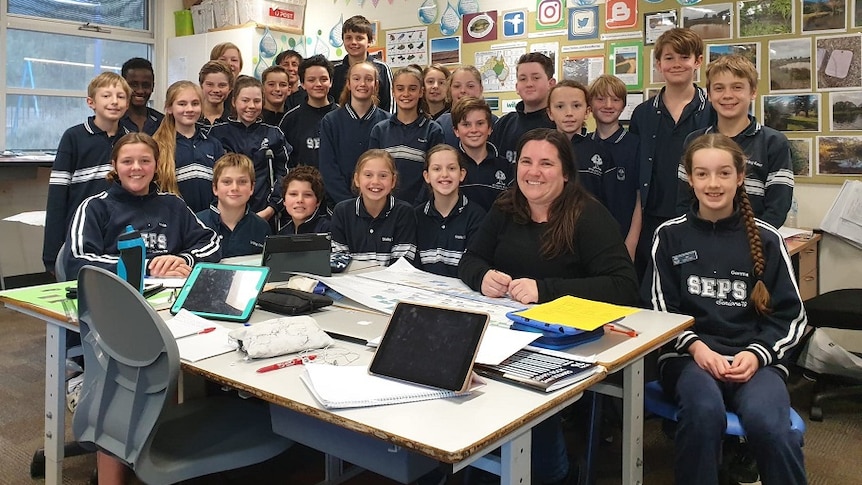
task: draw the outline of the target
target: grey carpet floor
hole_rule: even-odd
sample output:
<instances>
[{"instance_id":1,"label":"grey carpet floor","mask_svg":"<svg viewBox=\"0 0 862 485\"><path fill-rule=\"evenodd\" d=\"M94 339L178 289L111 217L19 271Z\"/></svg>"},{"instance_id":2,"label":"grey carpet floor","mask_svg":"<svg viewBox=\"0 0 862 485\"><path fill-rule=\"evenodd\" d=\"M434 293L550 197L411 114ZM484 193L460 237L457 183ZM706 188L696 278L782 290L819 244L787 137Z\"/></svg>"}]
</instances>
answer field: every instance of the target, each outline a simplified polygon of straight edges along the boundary
<instances>
[{"instance_id":1,"label":"grey carpet floor","mask_svg":"<svg viewBox=\"0 0 862 485\"><path fill-rule=\"evenodd\" d=\"M42 479L32 480L29 475L31 455L42 446L44 389L44 324L37 320L0 308L0 410L0 484L18 485L32 483L43 483ZM800 377L792 378L789 386L794 406L806 420L807 428L804 450L809 483L813 485L843 485L862 484L862 404L859 400L835 401L824 408L825 418L824 422L811 422L806 419L812 384ZM195 484L291 484L302 485L315 483L323 478L322 454L297 445L281 456L261 465L230 473L194 480ZM645 484L668 484L672 482L673 443L662 434L659 420L648 419L645 425L644 448ZM602 443L599 470L599 485L619 484L621 458L619 434L608 433L616 439ZM64 468L64 484L86 484L95 464L93 455L67 459ZM364 473L346 483L354 485L395 483L371 473ZM582 433L573 428L567 435L573 453L582 448ZM447 482L458 485L462 481L457 474Z\"/></svg>"}]
</instances>

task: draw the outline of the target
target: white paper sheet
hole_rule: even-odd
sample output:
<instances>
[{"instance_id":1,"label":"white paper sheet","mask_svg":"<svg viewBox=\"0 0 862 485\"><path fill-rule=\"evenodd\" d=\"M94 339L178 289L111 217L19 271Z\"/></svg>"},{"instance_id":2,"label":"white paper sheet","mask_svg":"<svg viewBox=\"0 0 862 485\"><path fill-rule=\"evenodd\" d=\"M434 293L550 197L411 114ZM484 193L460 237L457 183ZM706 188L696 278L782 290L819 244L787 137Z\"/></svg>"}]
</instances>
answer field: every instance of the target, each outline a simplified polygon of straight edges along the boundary
<instances>
[{"instance_id":1,"label":"white paper sheet","mask_svg":"<svg viewBox=\"0 0 862 485\"><path fill-rule=\"evenodd\" d=\"M24 212L7 217L3 219L4 221L19 222L29 225L44 227L46 218L46 211L31 211L27 212Z\"/></svg>"}]
</instances>

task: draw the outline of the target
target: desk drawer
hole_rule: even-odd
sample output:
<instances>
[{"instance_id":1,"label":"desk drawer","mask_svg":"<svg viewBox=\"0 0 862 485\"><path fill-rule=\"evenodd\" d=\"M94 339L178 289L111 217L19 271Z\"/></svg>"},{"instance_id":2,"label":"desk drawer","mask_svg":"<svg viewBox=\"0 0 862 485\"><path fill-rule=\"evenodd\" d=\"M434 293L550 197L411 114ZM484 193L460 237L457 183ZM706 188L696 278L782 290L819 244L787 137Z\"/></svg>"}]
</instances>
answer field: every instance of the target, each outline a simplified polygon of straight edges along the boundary
<instances>
[{"instance_id":1,"label":"desk drawer","mask_svg":"<svg viewBox=\"0 0 862 485\"><path fill-rule=\"evenodd\" d=\"M385 441L344 428L283 407L270 405L273 432L315 449L339 458L352 464L402 483L410 483L440 465L436 460L401 447L397 447Z\"/></svg>"},{"instance_id":2,"label":"desk drawer","mask_svg":"<svg viewBox=\"0 0 862 485\"><path fill-rule=\"evenodd\" d=\"M803 301L812 298L818 294L818 280L817 269L816 267L807 273L802 273L801 269L802 267L802 261L800 261L800 271L801 275L798 282L800 294Z\"/></svg>"},{"instance_id":3,"label":"desk drawer","mask_svg":"<svg viewBox=\"0 0 862 485\"><path fill-rule=\"evenodd\" d=\"M809 273L816 272L818 261L818 249L816 245L800 251L799 256L799 275L805 275Z\"/></svg>"}]
</instances>

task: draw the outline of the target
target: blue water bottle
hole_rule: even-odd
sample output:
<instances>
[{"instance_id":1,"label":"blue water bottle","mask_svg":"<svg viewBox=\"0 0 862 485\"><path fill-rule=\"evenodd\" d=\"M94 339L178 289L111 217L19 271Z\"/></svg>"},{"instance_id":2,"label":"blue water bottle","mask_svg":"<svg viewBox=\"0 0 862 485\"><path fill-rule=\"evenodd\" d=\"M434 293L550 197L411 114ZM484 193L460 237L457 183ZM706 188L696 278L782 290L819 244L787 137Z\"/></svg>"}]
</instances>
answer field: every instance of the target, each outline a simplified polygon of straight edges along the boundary
<instances>
[{"instance_id":1,"label":"blue water bottle","mask_svg":"<svg viewBox=\"0 0 862 485\"><path fill-rule=\"evenodd\" d=\"M145 243L139 231L135 230L131 225L127 225L125 233L121 234L118 238L117 245L120 255L117 270L117 274L131 285L143 293L144 284L146 249Z\"/></svg>"}]
</instances>

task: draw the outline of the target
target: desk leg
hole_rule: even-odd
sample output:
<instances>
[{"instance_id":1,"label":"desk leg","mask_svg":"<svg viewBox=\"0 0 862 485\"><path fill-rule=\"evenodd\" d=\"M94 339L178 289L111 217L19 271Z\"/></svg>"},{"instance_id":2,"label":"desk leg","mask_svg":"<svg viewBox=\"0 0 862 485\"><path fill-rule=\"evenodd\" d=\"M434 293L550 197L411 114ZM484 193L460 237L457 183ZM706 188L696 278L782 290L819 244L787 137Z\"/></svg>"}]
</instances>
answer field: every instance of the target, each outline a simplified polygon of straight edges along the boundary
<instances>
[{"instance_id":1,"label":"desk leg","mask_svg":"<svg viewBox=\"0 0 862 485\"><path fill-rule=\"evenodd\" d=\"M643 481L643 420L644 408L643 399L644 379L643 375L644 369L643 359L639 359L623 369L623 471L622 484L627 485L641 485Z\"/></svg>"},{"instance_id":2,"label":"desk leg","mask_svg":"<svg viewBox=\"0 0 862 485\"><path fill-rule=\"evenodd\" d=\"M46 343L45 354L46 358L45 391L45 418L44 427L45 439L44 443L45 463L45 484L53 485L62 483L62 464L64 456L65 424L65 370L66 330L59 326L48 323L46 327Z\"/></svg>"},{"instance_id":3,"label":"desk leg","mask_svg":"<svg viewBox=\"0 0 862 485\"><path fill-rule=\"evenodd\" d=\"M529 485L531 482L531 432L529 429L501 446L501 485Z\"/></svg>"}]
</instances>

